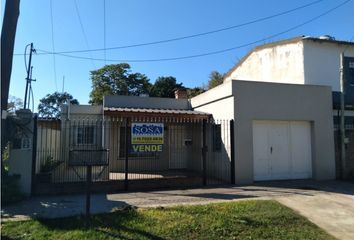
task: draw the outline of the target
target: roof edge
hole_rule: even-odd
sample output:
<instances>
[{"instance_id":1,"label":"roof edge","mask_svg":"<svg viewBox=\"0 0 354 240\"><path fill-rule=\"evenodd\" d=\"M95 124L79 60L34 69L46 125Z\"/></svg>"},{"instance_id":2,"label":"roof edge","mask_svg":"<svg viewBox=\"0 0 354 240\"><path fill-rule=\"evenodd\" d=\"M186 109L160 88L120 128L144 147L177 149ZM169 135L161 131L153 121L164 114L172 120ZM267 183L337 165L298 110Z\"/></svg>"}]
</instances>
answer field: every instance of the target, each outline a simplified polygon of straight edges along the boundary
<instances>
[{"instance_id":1,"label":"roof edge","mask_svg":"<svg viewBox=\"0 0 354 240\"><path fill-rule=\"evenodd\" d=\"M232 72L236 69L253 53L260 50L271 47L278 46L291 43L295 43L301 41L311 41L325 43L330 43L347 45L354 46L354 42L338 40L327 39L323 39L315 37L311 37L303 35L291 38L273 42L260 45L255 47L250 51L234 66L224 75L224 79L231 76Z\"/></svg>"}]
</instances>

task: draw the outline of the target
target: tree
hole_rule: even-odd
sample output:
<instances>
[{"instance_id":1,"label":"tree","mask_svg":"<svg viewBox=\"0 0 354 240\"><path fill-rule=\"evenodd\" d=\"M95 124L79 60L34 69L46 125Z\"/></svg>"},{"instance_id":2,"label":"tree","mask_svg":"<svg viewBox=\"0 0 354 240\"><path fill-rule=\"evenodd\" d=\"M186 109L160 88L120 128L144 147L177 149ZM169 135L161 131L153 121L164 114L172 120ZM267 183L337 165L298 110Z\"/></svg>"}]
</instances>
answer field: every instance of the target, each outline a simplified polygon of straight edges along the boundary
<instances>
[{"instance_id":1,"label":"tree","mask_svg":"<svg viewBox=\"0 0 354 240\"><path fill-rule=\"evenodd\" d=\"M184 88L182 83L177 83L176 78L171 76L167 76L169 77L158 77L151 89L150 92L150 96L155 97L159 97L174 98L174 91L178 89Z\"/></svg>"},{"instance_id":2,"label":"tree","mask_svg":"<svg viewBox=\"0 0 354 240\"><path fill-rule=\"evenodd\" d=\"M208 87L209 90L223 83L223 76L224 78L223 74L222 74L217 71L212 71L209 76Z\"/></svg>"},{"instance_id":3,"label":"tree","mask_svg":"<svg viewBox=\"0 0 354 240\"><path fill-rule=\"evenodd\" d=\"M52 94L48 94L43 98L40 100L40 104L38 106L38 110L39 116L44 117L48 117L59 118L60 114L60 106L63 104L69 103L73 104L78 105L79 103L77 99L74 99L72 95L66 92L63 93L55 92Z\"/></svg>"},{"instance_id":4,"label":"tree","mask_svg":"<svg viewBox=\"0 0 354 240\"><path fill-rule=\"evenodd\" d=\"M203 93L206 91L203 87L196 87L188 89L187 90L187 94L188 98L191 98Z\"/></svg>"},{"instance_id":5,"label":"tree","mask_svg":"<svg viewBox=\"0 0 354 240\"><path fill-rule=\"evenodd\" d=\"M92 90L90 94L90 103L94 105L98 105L102 104L104 96L109 95L127 95L138 96L141 94L148 94L151 87L149 80L144 74L138 73L132 73L130 69L130 65L126 63L122 63L120 64L115 64L107 65L97 70L91 71Z\"/></svg>"},{"instance_id":6,"label":"tree","mask_svg":"<svg viewBox=\"0 0 354 240\"><path fill-rule=\"evenodd\" d=\"M16 98L18 97L12 96L10 94L9 99L7 107L7 111L10 115L14 115L16 111L22 108L23 108L23 102L21 98Z\"/></svg>"},{"instance_id":7,"label":"tree","mask_svg":"<svg viewBox=\"0 0 354 240\"><path fill-rule=\"evenodd\" d=\"M1 36L1 68L0 66L1 72L1 113L7 109L8 98L10 83L11 73L12 69L13 53L15 41L16 31L19 14L20 4L20 0L7 0L5 5L2 25ZM1 172L4 172L3 155L5 147L7 143L5 134L1 134ZM4 133L6 128L5 123L5 119L1 116L1 132Z\"/></svg>"}]
</instances>

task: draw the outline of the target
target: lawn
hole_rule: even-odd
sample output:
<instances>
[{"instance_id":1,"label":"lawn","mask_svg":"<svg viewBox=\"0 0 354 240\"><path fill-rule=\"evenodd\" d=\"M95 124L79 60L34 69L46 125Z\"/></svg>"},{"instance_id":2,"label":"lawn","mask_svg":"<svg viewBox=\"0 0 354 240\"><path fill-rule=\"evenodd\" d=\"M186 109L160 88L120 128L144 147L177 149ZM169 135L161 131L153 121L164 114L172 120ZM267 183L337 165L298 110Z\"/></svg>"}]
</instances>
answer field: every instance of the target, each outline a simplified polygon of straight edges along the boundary
<instances>
[{"instance_id":1,"label":"lawn","mask_svg":"<svg viewBox=\"0 0 354 240\"><path fill-rule=\"evenodd\" d=\"M2 239L34 239L38 240L61 239L183 239L334 239L318 227L288 208L275 201L248 200L244 201L192 206L182 206L166 208L159 208L141 209L129 208L106 214L99 214L91 217L89 229L85 227L85 219L81 217L74 217L48 220L34 220L18 222L7 222L1 224L1 233Z\"/></svg>"}]
</instances>

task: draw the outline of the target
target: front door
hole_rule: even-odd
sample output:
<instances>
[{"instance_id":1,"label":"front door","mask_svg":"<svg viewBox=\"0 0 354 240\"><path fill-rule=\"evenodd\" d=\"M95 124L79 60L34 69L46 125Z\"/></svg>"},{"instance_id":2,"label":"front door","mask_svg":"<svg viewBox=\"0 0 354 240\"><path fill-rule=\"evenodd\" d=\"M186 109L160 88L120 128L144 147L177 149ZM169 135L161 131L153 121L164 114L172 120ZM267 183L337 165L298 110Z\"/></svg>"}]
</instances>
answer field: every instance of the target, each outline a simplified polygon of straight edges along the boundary
<instances>
[{"instance_id":1,"label":"front door","mask_svg":"<svg viewBox=\"0 0 354 240\"><path fill-rule=\"evenodd\" d=\"M184 142L185 136L185 129L181 126L176 125L174 126L170 126L169 131L169 168L172 169L182 169L187 168L187 158L188 156Z\"/></svg>"}]
</instances>

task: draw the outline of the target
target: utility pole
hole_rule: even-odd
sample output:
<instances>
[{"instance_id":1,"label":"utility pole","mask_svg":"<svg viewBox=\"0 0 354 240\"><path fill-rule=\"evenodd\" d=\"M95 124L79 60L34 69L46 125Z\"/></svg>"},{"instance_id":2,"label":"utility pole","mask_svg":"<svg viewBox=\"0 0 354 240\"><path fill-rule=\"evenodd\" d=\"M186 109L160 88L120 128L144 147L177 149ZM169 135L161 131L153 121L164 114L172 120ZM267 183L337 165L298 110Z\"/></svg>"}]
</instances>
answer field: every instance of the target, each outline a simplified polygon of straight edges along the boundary
<instances>
[{"instance_id":1,"label":"utility pole","mask_svg":"<svg viewBox=\"0 0 354 240\"><path fill-rule=\"evenodd\" d=\"M33 43L31 43L30 46L29 60L28 65L26 71L27 69L26 85L24 101L24 109L26 109L27 105L27 97L29 89L30 86L32 81L33 81L32 76L32 68L31 64L32 58L32 53L35 52L35 49L33 49Z\"/></svg>"},{"instance_id":2,"label":"utility pole","mask_svg":"<svg viewBox=\"0 0 354 240\"><path fill-rule=\"evenodd\" d=\"M345 88L344 69L344 53L343 51L340 55L340 109L341 107L340 116L340 127L341 147L341 160L342 172L341 170L342 180L345 176L346 157L345 148L346 141L345 132Z\"/></svg>"}]
</instances>

